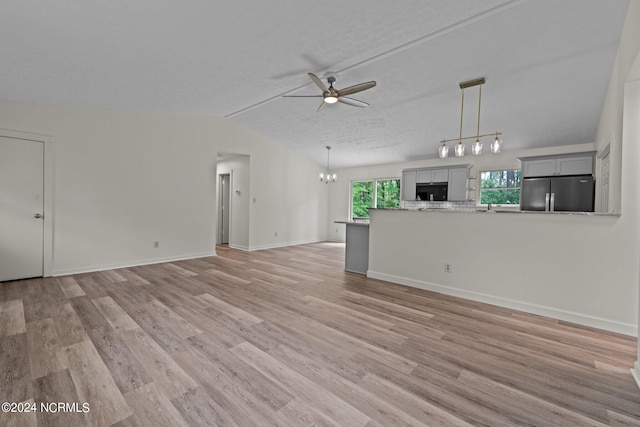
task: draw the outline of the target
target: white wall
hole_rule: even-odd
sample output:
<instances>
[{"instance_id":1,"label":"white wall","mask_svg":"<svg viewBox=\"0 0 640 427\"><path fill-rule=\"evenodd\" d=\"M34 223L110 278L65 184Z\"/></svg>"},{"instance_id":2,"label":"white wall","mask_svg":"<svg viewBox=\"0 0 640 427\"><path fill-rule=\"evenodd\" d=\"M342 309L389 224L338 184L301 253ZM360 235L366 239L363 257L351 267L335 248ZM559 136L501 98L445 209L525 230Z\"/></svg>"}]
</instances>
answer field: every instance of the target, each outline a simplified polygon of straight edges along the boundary
<instances>
[{"instance_id":1,"label":"white wall","mask_svg":"<svg viewBox=\"0 0 640 427\"><path fill-rule=\"evenodd\" d=\"M380 279L513 308L628 334L635 334L637 323L637 273L638 246L635 236L629 234L629 228L619 217L605 217L504 213L461 213L402 211L373 211L370 229L369 276ZM444 263L452 264L452 273L444 273Z\"/></svg>"},{"instance_id":2,"label":"white wall","mask_svg":"<svg viewBox=\"0 0 640 427\"><path fill-rule=\"evenodd\" d=\"M54 141L54 250L53 275L207 255L214 253L216 218L216 188L215 165L217 152L237 152L251 156L250 195L258 198L250 213L249 249L302 242L323 240L326 235L326 189L316 182L318 165L226 119L201 116L0 103L0 128L50 135ZM153 241L160 241L160 248L153 248ZM282 231L277 238L272 230Z\"/></svg>"},{"instance_id":3,"label":"white wall","mask_svg":"<svg viewBox=\"0 0 640 427\"><path fill-rule=\"evenodd\" d=\"M620 212L622 204L622 159L624 155L622 144L624 82L630 81L632 68L640 50L640 1L630 1L618 51L614 64L611 78L596 135L595 144L599 153L609 144L611 149L610 160L611 167L610 180L610 196L609 205L610 211Z\"/></svg>"}]
</instances>

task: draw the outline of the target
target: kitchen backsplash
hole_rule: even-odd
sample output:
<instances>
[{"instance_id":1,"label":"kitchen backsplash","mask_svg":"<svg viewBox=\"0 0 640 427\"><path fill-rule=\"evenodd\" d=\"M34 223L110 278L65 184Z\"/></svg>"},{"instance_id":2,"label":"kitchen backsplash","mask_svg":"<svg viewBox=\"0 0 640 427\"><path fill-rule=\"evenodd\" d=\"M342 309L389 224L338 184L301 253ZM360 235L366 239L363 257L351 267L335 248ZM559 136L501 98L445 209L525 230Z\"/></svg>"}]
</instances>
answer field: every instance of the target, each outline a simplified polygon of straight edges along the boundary
<instances>
[{"instance_id":1,"label":"kitchen backsplash","mask_svg":"<svg viewBox=\"0 0 640 427\"><path fill-rule=\"evenodd\" d=\"M469 201L424 201L404 201L404 209L440 209L463 210L476 210L476 202L471 200Z\"/></svg>"}]
</instances>

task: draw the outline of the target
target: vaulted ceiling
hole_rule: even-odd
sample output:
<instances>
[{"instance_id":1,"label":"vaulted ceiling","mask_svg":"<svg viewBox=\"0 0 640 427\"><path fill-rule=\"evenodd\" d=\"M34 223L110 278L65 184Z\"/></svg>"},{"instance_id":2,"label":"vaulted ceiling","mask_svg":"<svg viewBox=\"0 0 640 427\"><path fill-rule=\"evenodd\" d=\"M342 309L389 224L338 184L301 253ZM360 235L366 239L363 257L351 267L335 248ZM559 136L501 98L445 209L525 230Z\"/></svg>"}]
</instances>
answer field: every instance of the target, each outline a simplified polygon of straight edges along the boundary
<instances>
[{"instance_id":1,"label":"vaulted ceiling","mask_svg":"<svg viewBox=\"0 0 640 427\"><path fill-rule=\"evenodd\" d=\"M364 0L180 1L160 0L84 2L79 1L7 0L0 3L0 97L2 101L225 116L324 165L327 145L332 145L332 167L346 167L436 157L440 139L458 137L461 107L459 82L478 77L486 77L482 92L481 133L504 132L504 150L593 142L628 6L628 0L405 0ZM322 98L289 98L282 95L318 95L320 90L307 78L310 71L321 77L334 73L338 89L371 80L377 81L377 87L351 96L371 105L362 109L339 103L315 112ZM476 134L478 97L475 88L465 90L464 136Z\"/></svg>"}]
</instances>

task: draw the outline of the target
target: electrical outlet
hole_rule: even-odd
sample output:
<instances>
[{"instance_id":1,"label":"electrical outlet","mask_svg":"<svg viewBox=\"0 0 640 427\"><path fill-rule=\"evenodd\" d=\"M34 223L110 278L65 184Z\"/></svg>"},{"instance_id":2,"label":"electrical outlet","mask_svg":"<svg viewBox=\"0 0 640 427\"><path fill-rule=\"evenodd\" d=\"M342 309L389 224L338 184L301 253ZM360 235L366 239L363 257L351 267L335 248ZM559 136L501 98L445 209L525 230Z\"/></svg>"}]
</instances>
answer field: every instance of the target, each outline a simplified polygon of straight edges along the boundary
<instances>
[{"instance_id":1,"label":"electrical outlet","mask_svg":"<svg viewBox=\"0 0 640 427\"><path fill-rule=\"evenodd\" d=\"M154 248L159 248L159 241L155 241L154 244Z\"/></svg>"},{"instance_id":2,"label":"electrical outlet","mask_svg":"<svg viewBox=\"0 0 640 427\"><path fill-rule=\"evenodd\" d=\"M452 272L452 268L451 264L447 263L444 263L444 271L448 273L450 273Z\"/></svg>"}]
</instances>

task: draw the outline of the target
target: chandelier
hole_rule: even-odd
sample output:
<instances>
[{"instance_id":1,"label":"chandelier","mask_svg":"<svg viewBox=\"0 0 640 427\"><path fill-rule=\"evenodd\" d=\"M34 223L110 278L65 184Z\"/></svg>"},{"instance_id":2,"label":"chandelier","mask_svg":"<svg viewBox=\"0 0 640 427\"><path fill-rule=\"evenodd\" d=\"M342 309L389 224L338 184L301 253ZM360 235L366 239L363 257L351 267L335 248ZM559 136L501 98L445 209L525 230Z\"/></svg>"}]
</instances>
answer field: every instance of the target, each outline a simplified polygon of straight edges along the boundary
<instances>
[{"instance_id":1,"label":"chandelier","mask_svg":"<svg viewBox=\"0 0 640 427\"><path fill-rule=\"evenodd\" d=\"M319 175L320 182L326 183L335 182L337 181L337 176L335 173L331 174L329 172L330 168L329 159L329 155L331 147L330 146L326 146L327 152L327 164L326 173L321 172Z\"/></svg>"},{"instance_id":2,"label":"chandelier","mask_svg":"<svg viewBox=\"0 0 640 427\"><path fill-rule=\"evenodd\" d=\"M465 146L463 142L465 140L476 139L471 147L472 153L479 156L482 152L483 144L480 139L490 136L495 136L494 140L490 146L491 152L495 154L500 153L501 149L502 141L501 137L502 133L498 132L480 135L480 119L482 92L482 86L485 82L485 77L474 79L458 83L461 90L461 104L460 127L459 138L445 139L440 142L439 153L439 158L447 158L449 151L448 143L454 141L459 141L455 146L454 151L456 157L462 157L465 153ZM479 86L478 108L477 125L477 131L475 136L462 137L462 133L464 104L464 89Z\"/></svg>"}]
</instances>

